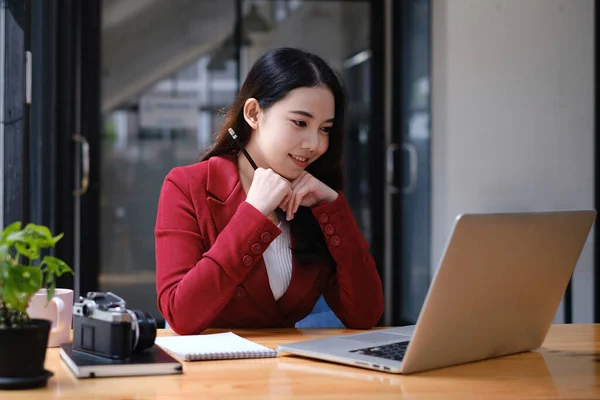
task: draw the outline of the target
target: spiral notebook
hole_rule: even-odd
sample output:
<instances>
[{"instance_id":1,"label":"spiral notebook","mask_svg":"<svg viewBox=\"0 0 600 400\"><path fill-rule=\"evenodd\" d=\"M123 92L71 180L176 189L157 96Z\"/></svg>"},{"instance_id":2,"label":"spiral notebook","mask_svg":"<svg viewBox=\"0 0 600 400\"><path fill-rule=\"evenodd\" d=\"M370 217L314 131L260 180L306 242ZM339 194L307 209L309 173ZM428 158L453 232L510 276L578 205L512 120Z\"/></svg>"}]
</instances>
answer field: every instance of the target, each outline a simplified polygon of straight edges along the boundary
<instances>
[{"instance_id":1,"label":"spiral notebook","mask_svg":"<svg viewBox=\"0 0 600 400\"><path fill-rule=\"evenodd\" d=\"M277 351L266 347L241 337L231 332L225 333L182 336L173 336L157 337L155 343L164 349L172 353L181 359L186 361L207 360L232 359L278 357Z\"/></svg>"}]
</instances>

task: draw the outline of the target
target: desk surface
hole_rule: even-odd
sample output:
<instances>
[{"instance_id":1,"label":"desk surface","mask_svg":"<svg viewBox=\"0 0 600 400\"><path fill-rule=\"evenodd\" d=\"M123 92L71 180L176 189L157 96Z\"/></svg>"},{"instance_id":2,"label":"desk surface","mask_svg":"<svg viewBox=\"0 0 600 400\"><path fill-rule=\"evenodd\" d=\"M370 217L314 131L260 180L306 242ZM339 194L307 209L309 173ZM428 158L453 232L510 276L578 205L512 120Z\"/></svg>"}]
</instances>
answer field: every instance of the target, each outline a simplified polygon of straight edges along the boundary
<instances>
[{"instance_id":1,"label":"desk surface","mask_svg":"<svg viewBox=\"0 0 600 400\"><path fill-rule=\"evenodd\" d=\"M519 398L600 398L600 325L553 325L543 346L536 351L405 376L288 356L266 359L183 362L184 374L180 375L76 380L62 362L56 347L47 350L46 368L54 372L46 388L16 392L2 391L0 396L3 400L18 399L126 399L271 398L275 399L296 398L313 399L320 396L330 398L400 398L500 398L504 399ZM272 348L279 344L339 334L349 334L357 331L334 329L235 330L237 334ZM159 335L170 335L172 331L162 331ZM215 333L220 331L212 330L206 333Z\"/></svg>"}]
</instances>

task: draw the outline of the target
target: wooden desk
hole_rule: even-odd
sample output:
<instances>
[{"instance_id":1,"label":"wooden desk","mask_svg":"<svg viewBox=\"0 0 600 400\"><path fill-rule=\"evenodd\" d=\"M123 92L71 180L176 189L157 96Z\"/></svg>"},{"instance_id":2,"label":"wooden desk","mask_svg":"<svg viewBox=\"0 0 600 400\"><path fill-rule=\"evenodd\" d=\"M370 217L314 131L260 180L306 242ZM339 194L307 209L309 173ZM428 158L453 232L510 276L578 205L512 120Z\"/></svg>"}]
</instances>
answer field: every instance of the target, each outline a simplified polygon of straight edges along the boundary
<instances>
[{"instance_id":1,"label":"wooden desk","mask_svg":"<svg viewBox=\"0 0 600 400\"><path fill-rule=\"evenodd\" d=\"M48 349L46 368L54 372L46 388L16 392L0 391L1 400L20 399L184 399L217 398L222 399L261 398L276 399L297 398L312 399L321 397L332 398L437 398L441 399L496 398L503 399L522 398L600 398L600 325L554 325L551 329L543 347L536 351L406 376L398 375L288 356L269 359L184 362L184 374L180 375L76 380L62 362L57 349ZM303 330L239 330L235 333L272 348L281 343L355 332L350 330L307 329ZM162 331L160 335L169 335L171 331Z\"/></svg>"}]
</instances>

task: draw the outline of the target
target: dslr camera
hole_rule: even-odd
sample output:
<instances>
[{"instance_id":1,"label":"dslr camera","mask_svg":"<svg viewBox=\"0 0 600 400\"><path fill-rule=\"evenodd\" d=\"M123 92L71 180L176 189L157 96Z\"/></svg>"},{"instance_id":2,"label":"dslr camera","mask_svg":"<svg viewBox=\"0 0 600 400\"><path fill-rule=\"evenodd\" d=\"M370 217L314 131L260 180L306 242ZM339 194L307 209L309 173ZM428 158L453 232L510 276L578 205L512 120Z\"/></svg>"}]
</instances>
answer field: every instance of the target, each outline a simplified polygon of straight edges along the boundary
<instances>
[{"instance_id":1,"label":"dslr camera","mask_svg":"<svg viewBox=\"0 0 600 400\"><path fill-rule=\"evenodd\" d=\"M123 360L129 358L134 353L140 352L153 346L156 337L157 327L155 318L149 313L138 310L131 310L127 309L125 300L110 292L88 292L85 298L81 296L73 307L73 350L84 352L116 360Z\"/></svg>"}]
</instances>

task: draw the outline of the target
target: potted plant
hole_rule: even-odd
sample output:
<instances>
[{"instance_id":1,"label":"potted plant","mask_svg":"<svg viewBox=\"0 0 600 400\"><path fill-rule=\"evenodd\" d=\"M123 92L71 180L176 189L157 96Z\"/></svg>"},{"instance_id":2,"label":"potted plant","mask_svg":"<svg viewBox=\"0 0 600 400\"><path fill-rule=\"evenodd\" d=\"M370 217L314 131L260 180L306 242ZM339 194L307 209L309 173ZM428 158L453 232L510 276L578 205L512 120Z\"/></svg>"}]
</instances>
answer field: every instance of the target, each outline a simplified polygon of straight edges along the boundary
<instances>
[{"instance_id":1,"label":"potted plant","mask_svg":"<svg viewBox=\"0 0 600 400\"><path fill-rule=\"evenodd\" d=\"M51 324L48 320L28 318L27 307L32 297L42 288L47 288L48 302L53 298L56 286L56 278L66 273L73 273L70 267L61 259L46 254L40 261L40 250L54 247L64 234L53 236L50 230L43 225L27 224L23 229L20 222L15 222L3 230L0 239L0 389L7 388L20 389L44 386L52 373L43 369Z\"/></svg>"}]
</instances>

